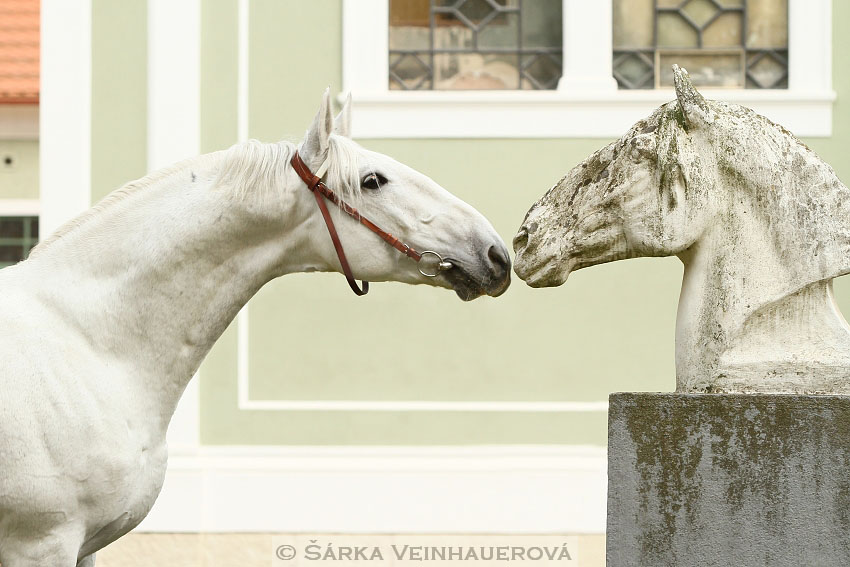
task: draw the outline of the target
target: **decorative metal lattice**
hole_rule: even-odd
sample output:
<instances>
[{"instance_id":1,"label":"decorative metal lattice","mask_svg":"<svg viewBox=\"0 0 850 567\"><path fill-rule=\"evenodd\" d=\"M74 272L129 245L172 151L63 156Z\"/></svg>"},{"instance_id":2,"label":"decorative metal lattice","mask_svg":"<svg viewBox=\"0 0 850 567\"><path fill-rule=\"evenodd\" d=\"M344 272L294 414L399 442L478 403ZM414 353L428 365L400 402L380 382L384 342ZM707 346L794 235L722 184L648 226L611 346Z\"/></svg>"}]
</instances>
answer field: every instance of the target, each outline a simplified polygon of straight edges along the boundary
<instances>
[{"instance_id":1,"label":"decorative metal lattice","mask_svg":"<svg viewBox=\"0 0 850 567\"><path fill-rule=\"evenodd\" d=\"M671 63L678 63L689 70L695 84L705 86L769 89L788 88L787 0L615 0L613 73L621 89L649 89L672 85ZM652 26L651 30L635 30L635 25ZM646 10L652 10L651 17L647 18Z\"/></svg>"},{"instance_id":2,"label":"decorative metal lattice","mask_svg":"<svg viewBox=\"0 0 850 567\"><path fill-rule=\"evenodd\" d=\"M38 242L38 228L39 222L38 217L16 217L0 217L0 268L14 264L26 258L30 251Z\"/></svg>"},{"instance_id":3,"label":"decorative metal lattice","mask_svg":"<svg viewBox=\"0 0 850 567\"><path fill-rule=\"evenodd\" d=\"M389 85L391 89L414 90L529 89L555 89L562 73L562 55L560 3L541 0L523 5L523 0L392 0L390 6ZM545 12L551 6L557 6L557 13ZM553 17L557 19L557 29L550 24Z\"/></svg>"}]
</instances>

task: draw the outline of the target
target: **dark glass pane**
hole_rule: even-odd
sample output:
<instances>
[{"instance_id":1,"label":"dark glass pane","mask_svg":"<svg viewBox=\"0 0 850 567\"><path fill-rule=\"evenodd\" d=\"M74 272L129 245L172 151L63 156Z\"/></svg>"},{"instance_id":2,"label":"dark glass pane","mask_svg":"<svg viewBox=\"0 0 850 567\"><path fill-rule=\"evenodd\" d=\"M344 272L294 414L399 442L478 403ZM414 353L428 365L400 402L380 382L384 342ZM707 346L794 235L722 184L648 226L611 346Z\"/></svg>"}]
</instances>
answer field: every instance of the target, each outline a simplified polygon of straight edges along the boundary
<instances>
[{"instance_id":1,"label":"dark glass pane","mask_svg":"<svg viewBox=\"0 0 850 567\"><path fill-rule=\"evenodd\" d=\"M522 42L523 48L554 48L560 50L563 45L563 32L562 0L534 0L522 4L521 14L522 22Z\"/></svg>"},{"instance_id":2,"label":"dark glass pane","mask_svg":"<svg viewBox=\"0 0 850 567\"><path fill-rule=\"evenodd\" d=\"M16 218L0 218L0 238L19 238L23 237L24 231L24 217L18 217Z\"/></svg>"},{"instance_id":3,"label":"dark glass pane","mask_svg":"<svg viewBox=\"0 0 850 567\"><path fill-rule=\"evenodd\" d=\"M20 246L1 245L0 248L0 262L5 263L15 263L23 259L23 248Z\"/></svg>"}]
</instances>

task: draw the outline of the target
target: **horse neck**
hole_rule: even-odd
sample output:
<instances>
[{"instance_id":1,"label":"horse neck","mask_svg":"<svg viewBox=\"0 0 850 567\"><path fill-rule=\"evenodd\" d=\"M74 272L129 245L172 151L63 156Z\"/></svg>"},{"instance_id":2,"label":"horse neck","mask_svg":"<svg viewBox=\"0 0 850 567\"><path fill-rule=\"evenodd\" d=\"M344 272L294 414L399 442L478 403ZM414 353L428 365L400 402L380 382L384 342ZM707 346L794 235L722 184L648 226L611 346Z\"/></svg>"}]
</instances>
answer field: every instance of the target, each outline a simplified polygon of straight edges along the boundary
<instances>
[{"instance_id":1,"label":"horse neck","mask_svg":"<svg viewBox=\"0 0 850 567\"><path fill-rule=\"evenodd\" d=\"M251 211L267 209L254 201L249 187L236 197L232 188L216 186L219 159L200 159L111 204L45 248L24 264L30 271L40 300L83 336L97 360L116 361L113 367L132 369L132 376L124 376L155 398L152 402L159 410L163 432L184 389L210 348L243 306L267 281L286 272L297 271L310 248L303 220L297 218L299 199L279 199L285 208L276 224L257 219ZM294 192L295 175L288 175L284 195Z\"/></svg>"},{"instance_id":2,"label":"horse neck","mask_svg":"<svg viewBox=\"0 0 850 567\"><path fill-rule=\"evenodd\" d=\"M734 199L721 222L716 222L690 249L679 255L685 267L677 317L676 344L677 388L681 391L699 390L716 383L715 379L744 368L743 374L765 372L768 365L775 365L783 353L804 364L815 363L806 356L814 357L826 347L836 352L850 352L850 330L836 306L832 293L832 271L817 264L817 253L805 261L790 253L787 243L778 243L771 227L748 200Z\"/></svg>"}]
</instances>

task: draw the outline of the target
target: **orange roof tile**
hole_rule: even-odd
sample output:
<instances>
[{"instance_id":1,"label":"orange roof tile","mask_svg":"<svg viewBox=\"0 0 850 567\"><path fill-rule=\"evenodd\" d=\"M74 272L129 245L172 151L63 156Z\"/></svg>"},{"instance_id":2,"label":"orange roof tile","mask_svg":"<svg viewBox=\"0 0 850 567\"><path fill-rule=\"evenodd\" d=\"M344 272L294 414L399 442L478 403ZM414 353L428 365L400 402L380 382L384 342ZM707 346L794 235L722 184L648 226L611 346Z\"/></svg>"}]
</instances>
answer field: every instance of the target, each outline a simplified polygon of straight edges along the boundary
<instances>
[{"instance_id":1,"label":"orange roof tile","mask_svg":"<svg viewBox=\"0 0 850 567\"><path fill-rule=\"evenodd\" d=\"M9 103L37 103L39 98L39 78L40 4L39 0L0 0L0 104Z\"/></svg>"}]
</instances>

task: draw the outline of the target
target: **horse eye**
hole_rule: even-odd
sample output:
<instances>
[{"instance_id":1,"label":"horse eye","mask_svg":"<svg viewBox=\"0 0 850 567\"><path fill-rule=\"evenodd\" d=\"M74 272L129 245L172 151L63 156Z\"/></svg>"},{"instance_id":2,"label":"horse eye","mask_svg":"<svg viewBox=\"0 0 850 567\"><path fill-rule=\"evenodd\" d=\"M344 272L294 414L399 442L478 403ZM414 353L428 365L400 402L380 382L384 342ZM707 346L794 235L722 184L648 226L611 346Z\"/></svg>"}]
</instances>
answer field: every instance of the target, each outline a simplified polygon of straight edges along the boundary
<instances>
[{"instance_id":1,"label":"horse eye","mask_svg":"<svg viewBox=\"0 0 850 567\"><path fill-rule=\"evenodd\" d=\"M381 175L376 173L372 173L363 178L361 182L361 187L365 189L376 190L387 183L387 180Z\"/></svg>"},{"instance_id":2,"label":"horse eye","mask_svg":"<svg viewBox=\"0 0 850 567\"><path fill-rule=\"evenodd\" d=\"M631 155L634 160L652 160L656 159L655 144L654 140L643 138L636 138L632 140Z\"/></svg>"}]
</instances>

